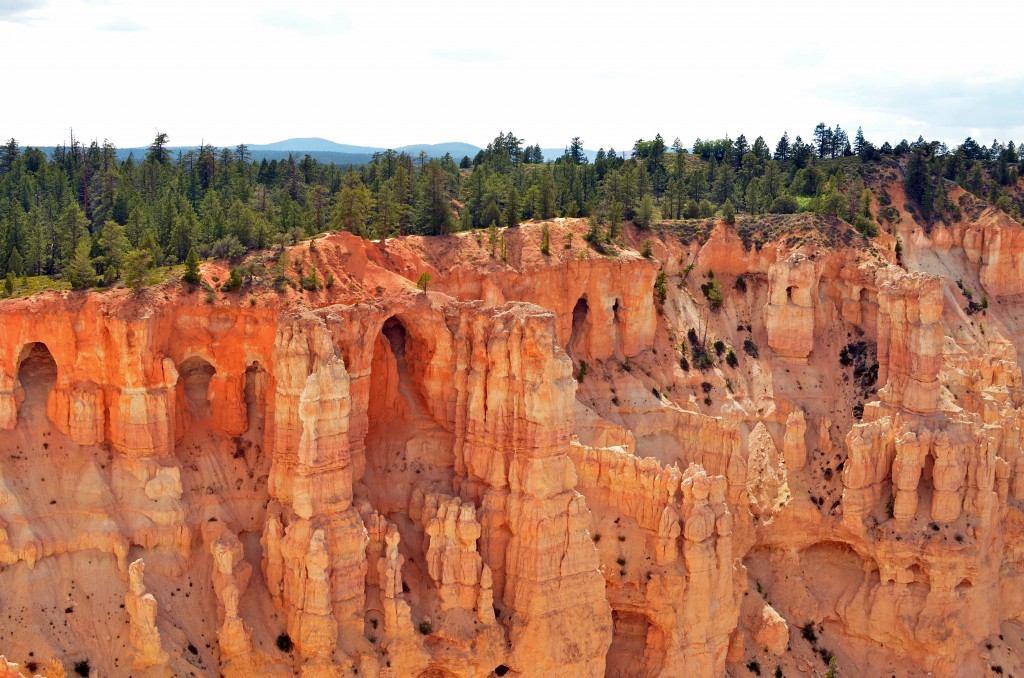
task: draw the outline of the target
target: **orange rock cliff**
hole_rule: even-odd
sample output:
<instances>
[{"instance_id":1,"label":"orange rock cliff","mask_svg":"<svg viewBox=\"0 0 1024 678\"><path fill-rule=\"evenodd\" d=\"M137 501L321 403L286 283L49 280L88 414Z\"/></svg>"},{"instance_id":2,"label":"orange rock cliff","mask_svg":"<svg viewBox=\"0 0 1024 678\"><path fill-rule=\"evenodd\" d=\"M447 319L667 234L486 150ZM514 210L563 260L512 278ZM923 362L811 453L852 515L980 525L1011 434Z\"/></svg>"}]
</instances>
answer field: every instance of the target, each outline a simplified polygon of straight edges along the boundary
<instances>
[{"instance_id":1,"label":"orange rock cliff","mask_svg":"<svg viewBox=\"0 0 1024 678\"><path fill-rule=\"evenodd\" d=\"M840 221L785 216L782 232L755 247L745 246L735 227L704 223L702 232L628 229L622 245L599 253L586 244L584 220L550 221L551 256L540 254L541 224L504 229L505 260L478 234L370 242L338 233L292 247L291 259L331 273L334 284L316 292L274 292L264 284L207 299L176 282L138 292L52 293L0 303L0 655L0 675L68 675L85 662L100 675L472 677L503 676L711 677L729 675L825 675L830 658L844 675L969 676L1024 671L1024 455L1021 451L1024 227L993 211L975 211L961 223L926 231L902 214L900 263L889 233L870 243L851 239ZM963 296L971 287L991 302L979 312ZM413 283L423 271L433 274L427 293ZM224 266L210 262L203 275L224 278Z\"/></svg>"}]
</instances>

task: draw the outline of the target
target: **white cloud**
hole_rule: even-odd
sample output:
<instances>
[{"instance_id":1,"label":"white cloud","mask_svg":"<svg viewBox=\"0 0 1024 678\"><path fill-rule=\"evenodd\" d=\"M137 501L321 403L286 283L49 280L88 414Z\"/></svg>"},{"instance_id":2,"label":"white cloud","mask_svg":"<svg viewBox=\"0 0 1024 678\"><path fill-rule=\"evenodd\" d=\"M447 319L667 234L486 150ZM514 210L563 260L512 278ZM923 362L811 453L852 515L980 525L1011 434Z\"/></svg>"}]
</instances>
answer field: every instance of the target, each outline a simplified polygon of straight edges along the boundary
<instances>
[{"instance_id":1,"label":"white cloud","mask_svg":"<svg viewBox=\"0 0 1024 678\"><path fill-rule=\"evenodd\" d=\"M501 129L547 147L561 147L578 135L591 147L629 148L638 137L680 137L687 145L698 137L763 135L772 144L784 131L807 138L819 120L854 131L860 124L870 140L936 136L956 142L975 126L988 135L1020 139L1020 127L1013 118L1023 94L1005 84L1024 82L1024 70L1014 39L986 40L983 47L971 47L974 37L1021 24L1022 8L993 0L976 0L969 9L951 0L935 0L924 12L917 3L895 1L781 2L738 0L702 4L596 0L585 5L561 0L523 0L517 3L387 1L349 4L296 0L284 8L272 0L252 0L244 5L214 0L128 2L119 0L0 0L0 21L15 14L34 19L3 25L7 53L34 54L8 71L8 91L18 92L23 104L5 108L0 134L35 144L55 144L73 125L79 138L109 138L121 146L147 145L157 127L170 134L172 144L266 142L290 137L319 136L345 143L386 146L459 140L483 145ZM88 59L90 78L68 78L68 64ZM115 32L91 38L82 26Z\"/></svg>"},{"instance_id":2,"label":"white cloud","mask_svg":"<svg viewBox=\"0 0 1024 678\"><path fill-rule=\"evenodd\" d=\"M40 9L46 5L46 0L0 0L0 22L21 22L28 21L31 17L32 10Z\"/></svg>"},{"instance_id":3,"label":"white cloud","mask_svg":"<svg viewBox=\"0 0 1024 678\"><path fill-rule=\"evenodd\" d=\"M336 35L347 32L350 28L350 22L346 14L339 12L331 12L324 14L318 14L299 12L290 9L284 10L271 10L261 16L260 21L269 26L301 34L322 35Z\"/></svg>"},{"instance_id":4,"label":"white cloud","mask_svg":"<svg viewBox=\"0 0 1024 678\"><path fill-rule=\"evenodd\" d=\"M147 28L142 24L129 18L123 17L119 17L106 21L98 26L100 29L105 31L126 33L143 31Z\"/></svg>"}]
</instances>

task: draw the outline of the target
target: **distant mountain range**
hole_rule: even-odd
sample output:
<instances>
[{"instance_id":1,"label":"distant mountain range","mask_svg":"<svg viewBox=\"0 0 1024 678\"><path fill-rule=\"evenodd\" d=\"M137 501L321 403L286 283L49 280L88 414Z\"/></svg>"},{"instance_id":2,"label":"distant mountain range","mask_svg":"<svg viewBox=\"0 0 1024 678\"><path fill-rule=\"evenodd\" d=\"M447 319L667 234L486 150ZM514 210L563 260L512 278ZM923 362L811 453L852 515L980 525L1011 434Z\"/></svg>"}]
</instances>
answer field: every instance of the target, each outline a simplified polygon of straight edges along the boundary
<instances>
[{"instance_id":1,"label":"distant mountain range","mask_svg":"<svg viewBox=\"0 0 1024 678\"><path fill-rule=\"evenodd\" d=\"M376 152L382 152L389 149L382 147L373 147L342 144L321 138L294 138L267 144L255 144L249 145L249 149L254 152L261 151L286 151L303 153L312 152L333 152L338 153L371 155ZM460 142L448 142L437 144L415 144L394 148L393 150L407 153L416 157L422 150L432 157L442 157L446 154L450 154L458 160L467 155L472 158L480 151L480 147L471 144Z\"/></svg>"},{"instance_id":2,"label":"distant mountain range","mask_svg":"<svg viewBox=\"0 0 1024 678\"><path fill-rule=\"evenodd\" d=\"M254 160L285 160L289 155L301 157L307 154L321 162L342 165L360 165L369 162L374 154L389 150L385 147L374 147L343 144L326 139L314 137L310 138L293 138L267 144L246 144ZM463 142L448 142L436 144L412 144L392 149L416 157L422 151L432 158L439 158L449 154L458 162L466 155L472 159L482 149L475 145ZM118 157L123 160L134 154L135 160L141 160L147 152L147 147L118 148ZM565 148L542 148L545 160L553 160L563 154ZM172 155L195 150L196 146L174 146L168 148ZM596 151L584 149L585 153L592 162L596 156ZM55 146L40 146L41 150L51 155Z\"/></svg>"}]
</instances>

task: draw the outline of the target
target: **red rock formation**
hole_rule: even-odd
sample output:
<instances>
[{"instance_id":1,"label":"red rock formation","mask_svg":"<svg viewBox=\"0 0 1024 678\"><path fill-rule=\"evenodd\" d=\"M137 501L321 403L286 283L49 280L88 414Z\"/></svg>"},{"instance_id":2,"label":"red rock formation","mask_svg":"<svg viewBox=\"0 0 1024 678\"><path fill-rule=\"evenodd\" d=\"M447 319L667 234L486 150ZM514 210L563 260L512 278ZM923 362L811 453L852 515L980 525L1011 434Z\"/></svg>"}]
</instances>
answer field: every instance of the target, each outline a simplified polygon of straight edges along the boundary
<instances>
[{"instance_id":1,"label":"red rock formation","mask_svg":"<svg viewBox=\"0 0 1024 678\"><path fill-rule=\"evenodd\" d=\"M493 256L471 234L370 243L342 233L291 253L336 276L332 289L306 293L252 289L254 304L228 294L211 305L177 289L52 294L0 303L0 564L0 612L77 609L70 632L105 676L135 668L177 675L219 669L227 675L440 675L721 676L754 660L794 673L822 666L813 649L835 651L842 670L867 676L925 669L941 676L976 674L995 662L1019 670L1007 647L1024 615L1024 453L1020 452L1023 396L1015 305L1017 225L980 219L930 235L901 233L912 272L897 268L882 236L875 251L779 238L751 250L723 224L686 243L669 233L627 233L617 257L603 257L581 243L583 221L552 221L552 236L574 244L550 257L539 255L536 225L504 230L508 261ZM25 667L29 651L73 664L65 637L46 640L51 618L33 617L0 642L0 649ZM1004 300L970 316L956 288L937 274L934 258ZM700 328L715 364L698 368L681 349L690 328ZM710 311L698 287L713 271L727 298L719 311ZM416 293L411 281L426 269L437 274L430 294ZM862 341L864 364L843 365L840 351ZM659 268L670 277L664 305L651 292ZM653 236L652 259L624 246Z\"/></svg>"}]
</instances>

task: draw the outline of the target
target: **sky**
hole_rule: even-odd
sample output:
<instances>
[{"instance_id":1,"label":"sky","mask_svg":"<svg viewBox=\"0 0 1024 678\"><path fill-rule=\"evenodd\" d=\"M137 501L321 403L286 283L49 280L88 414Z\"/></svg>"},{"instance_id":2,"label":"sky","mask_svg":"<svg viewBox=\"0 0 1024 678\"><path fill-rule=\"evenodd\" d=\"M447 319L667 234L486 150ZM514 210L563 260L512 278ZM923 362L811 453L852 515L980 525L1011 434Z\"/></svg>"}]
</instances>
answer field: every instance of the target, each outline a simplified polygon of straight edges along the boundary
<instances>
[{"instance_id":1,"label":"sky","mask_svg":"<svg viewBox=\"0 0 1024 678\"><path fill-rule=\"evenodd\" d=\"M0 139L15 138L23 145L53 145L69 139L70 129L83 142L108 139L120 147L146 146L159 130L169 135L171 145L266 143L293 137L321 137L348 144L391 147L462 140L482 147L501 130L543 147L562 147L578 135L587 148L629 149L638 138L680 138L687 147L697 139L763 135L772 147L783 132L809 140L817 122L842 126L853 137L858 125L874 143L923 137L957 144L969 135L987 145L992 139L1024 141L1024 61L1020 42L1024 5L1006 0L858 1L751 0L571 2L556 0L483 1L375 0L361 2L173 0L0 0L0 43L3 47L4 96L0 100Z\"/></svg>"}]
</instances>

